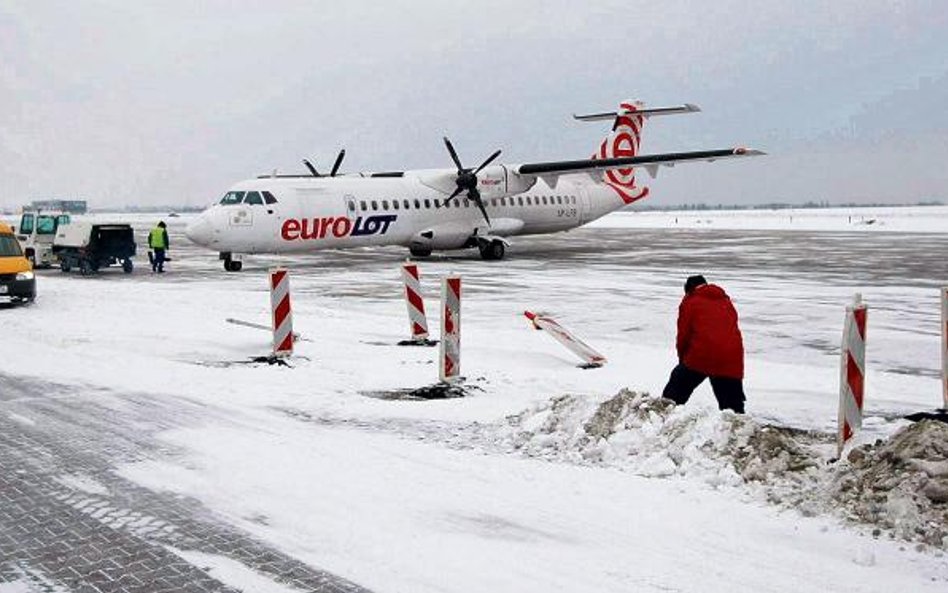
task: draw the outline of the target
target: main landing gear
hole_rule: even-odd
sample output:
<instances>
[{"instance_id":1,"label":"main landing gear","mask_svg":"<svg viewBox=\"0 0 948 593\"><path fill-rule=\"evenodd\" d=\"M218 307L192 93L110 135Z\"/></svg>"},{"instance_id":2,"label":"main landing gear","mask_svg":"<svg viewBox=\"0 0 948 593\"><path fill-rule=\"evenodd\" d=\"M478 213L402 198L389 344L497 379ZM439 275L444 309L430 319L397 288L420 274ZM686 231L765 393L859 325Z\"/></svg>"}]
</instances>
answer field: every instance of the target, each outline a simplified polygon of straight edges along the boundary
<instances>
[{"instance_id":1,"label":"main landing gear","mask_svg":"<svg viewBox=\"0 0 948 593\"><path fill-rule=\"evenodd\" d=\"M489 261L494 260L502 260L505 254L505 245L503 241L496 239L488 241L484 241L479 244L479 249L482 259Z\"/></svg>"},{"instance_id":2,"label":"main landing gear","mask_svg":"<svg viewBox=\"0 0 948 593\"><path fill-rule=\"evenodd\" d=\"M239 259L234 259L231 253L227 252L220 253L219 259L223 260L224 270L228 272L239 272L242 268L242 261Z\"/></svg>"}]
</instances>

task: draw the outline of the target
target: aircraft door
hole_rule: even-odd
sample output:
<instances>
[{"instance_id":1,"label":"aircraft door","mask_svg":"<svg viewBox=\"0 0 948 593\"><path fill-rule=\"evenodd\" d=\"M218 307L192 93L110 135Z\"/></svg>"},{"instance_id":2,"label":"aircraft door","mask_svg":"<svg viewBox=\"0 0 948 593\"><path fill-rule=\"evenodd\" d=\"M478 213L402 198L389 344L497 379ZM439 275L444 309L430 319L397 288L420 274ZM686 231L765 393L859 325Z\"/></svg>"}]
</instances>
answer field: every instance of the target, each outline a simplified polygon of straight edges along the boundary
<instances>
[{"instance_id":1,"label":"aircraft door","mask_svg":"<svg viewBox=\"0 0 948 593\"><path fill-rule=\"evenodd\" d=\"M348 195L343 198L345 205L345 214L350 220L354 220L358 217L356 199L352 196Z\"/></svg>"},{"instance_id":2,"label":"aircraft door","mask_svg":"<svg viewBox=\"0 0 948 593\"><path fill-rule=\"evenodd\" d=\"M578 190L579 210L580 224L584 224L589 221L591 209L590 197L586 187L579 185Z\"/></svg>"}]
</instances>

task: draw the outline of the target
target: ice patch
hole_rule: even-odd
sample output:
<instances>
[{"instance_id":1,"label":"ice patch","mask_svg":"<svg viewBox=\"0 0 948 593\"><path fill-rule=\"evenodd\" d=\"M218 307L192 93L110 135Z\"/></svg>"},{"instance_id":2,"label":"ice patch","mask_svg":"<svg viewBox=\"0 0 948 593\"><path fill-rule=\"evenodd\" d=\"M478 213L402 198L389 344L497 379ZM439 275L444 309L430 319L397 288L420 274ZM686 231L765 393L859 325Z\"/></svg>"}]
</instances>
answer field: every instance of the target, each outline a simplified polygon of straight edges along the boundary
<instances>
[{"instance_id":1,"label":"ice patch","mask_svg":"<svg viewBox=\"0 0 948 593\"><path fill-rule=\"evenodd\" d=\"M21 424L29 426L35 426L36 422L30 418L12 412L8 412L8 417L12 420Z\"/></svg>"}]
</instances>

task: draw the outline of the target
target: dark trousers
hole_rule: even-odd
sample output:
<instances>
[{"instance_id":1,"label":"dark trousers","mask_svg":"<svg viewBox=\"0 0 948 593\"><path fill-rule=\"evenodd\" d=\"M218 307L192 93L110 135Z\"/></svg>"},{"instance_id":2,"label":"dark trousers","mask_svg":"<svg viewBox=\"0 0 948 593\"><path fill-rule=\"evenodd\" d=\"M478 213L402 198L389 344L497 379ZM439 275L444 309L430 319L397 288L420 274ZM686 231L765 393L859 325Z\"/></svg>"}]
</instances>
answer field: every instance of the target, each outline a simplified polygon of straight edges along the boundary
<instances>
[{"instance_id":1,"label":"dark trousers","mask_svg":"<svg viewBox=\"0 0 948 593\"><path fill-rule=\"evenodd\" d=\"M153 271L163 272L163 267L165 260L165 249L161 248L154 248L154 257L152 262L152 267Z\"/></svg>"},{"instance_id":2,"label":"dark trousers","mask_svg":"<svg viewBox=\"0 0 948 593\"><path fill-rule=\"evenodd\" d=\"M673 401L679 405L686 403L695 389L707 378L709 379L720 410L729 409L737 413L744 413L744 404L745 398L741 379L709 376L688 368L682 364L678 364L672 371L668 382L663 392L662 396Z\"/></svg>"}]
</instances>

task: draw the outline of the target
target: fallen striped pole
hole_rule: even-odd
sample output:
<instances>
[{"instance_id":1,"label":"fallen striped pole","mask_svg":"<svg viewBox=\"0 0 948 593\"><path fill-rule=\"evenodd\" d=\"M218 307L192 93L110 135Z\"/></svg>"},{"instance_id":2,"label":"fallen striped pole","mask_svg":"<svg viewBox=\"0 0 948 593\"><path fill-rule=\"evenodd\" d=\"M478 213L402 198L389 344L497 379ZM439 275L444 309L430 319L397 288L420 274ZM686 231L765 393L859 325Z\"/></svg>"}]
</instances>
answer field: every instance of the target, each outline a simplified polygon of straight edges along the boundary
<instances>
[{"instance_id":1,"label":"fallen striped pole","mask_svg":"<svg viewBox=\"0 0 948 593\"><path fill-rule=\"evenodd\" d=\"M404 294L407 308L410 327L410 341L420 343L425 342L429 336L426 316L420 284L420 275L417 264L407 261L401 266L401 273L404 284Z\"/></svg>"},{"instance_id":2,"label":"fallen striped pole","mask_svg":"<svg viewBox=\"0 0 948 593\"><path fill-rule=\"evenodd\" d=\"M841 457L844 447L861 426L864 400L867 306L861 301L861 295L857 293L852 306L847 306L845 316L841 350L839 406L838 417L837 456Z\"/></svg>"},{"instance_id":3,"label":"fallen striped pole","mask_svg":"<svg viewBox=\"0 0 948 593\"><path fill-rule=\"evenodd\" d=\"M943 401L943 409L948 410L948 286L941 289L941 340L942 362L942 379Z\"/></svg>"},{"instance_id":4,"label":"fallen striped pole","mask_svg":"<svg viewBox=\"0 0 948 593\"><path fill-rule=\"evenodd\" d=\"M457 276L450 276L443 279L441 301L441 338L439 352L439 374L441 382L452 383L460 379L460 348L461 302L461 278Z\"/></svg>"},{"instance_id":5,"label":"fallen striped pole","mask_svg":"<svg viewBox=\"0 0 948 593\"><path fill-rule=\"evenodd\" d=\"M277 357L286 357L292 355L293 345L292 314L291 310L289 276L287 270L283 268L277 268L269 270L273 339L273 355Z\"/></svg>"},{"instance_id":6,"label":"fallen striped pole","mask_svg":"<svg viewBox=\"0 0 948 593\"><path fill-rule=\"evenodd\" d=\"M597 368L605 364L606 358L587 344L574 335L549 316L525 311L524 315L531 321L535 329L544 331L582 360L584 368Z\"/></svg>"}]
</instances>

